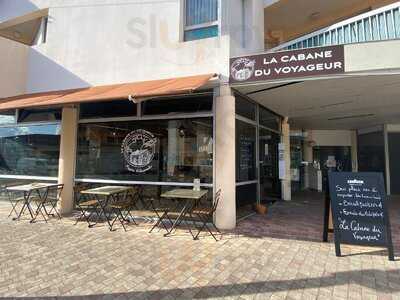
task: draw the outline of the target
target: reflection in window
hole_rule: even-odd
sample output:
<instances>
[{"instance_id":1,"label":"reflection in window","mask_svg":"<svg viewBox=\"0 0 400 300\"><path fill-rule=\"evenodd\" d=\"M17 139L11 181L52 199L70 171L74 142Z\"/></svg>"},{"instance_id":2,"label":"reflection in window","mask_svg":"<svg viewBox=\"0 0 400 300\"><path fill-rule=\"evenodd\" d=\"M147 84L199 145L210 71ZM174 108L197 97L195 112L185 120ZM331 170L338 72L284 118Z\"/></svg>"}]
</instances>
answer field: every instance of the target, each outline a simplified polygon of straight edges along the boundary
<instances>
[{"instance_id":1,"label":"reflection in window","mask_svg":"<svg viewBox=\"0 0 400 300\"><path fill-rule=\"evenodd\" d=\"M15 123L16 119L15 114L16 114L15 110L6 110L8 111L4 111L0 112L0 125L6 124L10 124Z\"/></svg>"},{"instance_id":2,"label":"reflection in window","mask_svg":"<svg viewBox=\"0 0 400 300\"><path fill-rule=\"evenodd\" d=\"M251 120L255 120L256 118L256 105L253 103L244 98L239 95L235 95L235 104L236 114L242 116Z\"/></svg>"},{"instance_id":3,"label":"reflection in window","mask_svg":"<svg viewBox=\"0 0 400 300\"><path fill-rule=\"evenodd\" d=\"M82 103L80 106L80 118L83 119L101 118L124 117L131 117L137 115L137 105L129 100L114 100L110 101L93 103Z\"/></svg>"},{"instance_id":4,"label":"reflection in window","mask_svg":"<svg viewBox=\"0 0 400 300\"><path fill-rule=\"evenodd\" d=\"M20 109L18 115L18 122L30 122L51 121L57 121L61 120L61 117L62 113L61 109Z\"/></svg>"},{"instance_id":5,"label":"reflection in window","mask_svg":"<svg viewBox=\"0 0 400 300\"><path fill-rule=\"evenodd\" d=\"M188 113L203 112L212 111L213 99L212 93L211 95L200 95L190 96L183 98L182 97L174 99L164 99L150 100L143 102L142 111L143 115L158 115L167 114Z\"/></svg>"},{"instance_id":6,"label":"reflection in window","mask_svg":"<svg viewBox=\"0 0 400 300\"><path fill-rule=\"evenodd\" d=\"M218 36L218 0L186 0L185 3L185 24L184 41L190 41L200 39L213 37Z\"/></svg>"},{"instance_id":7,"label":"reflection in window","mask_svg":"<svg viewBox=\"0 0 400 300\"><path fill-rule=\"evenodd\" d=\"M257 179L256 174L256 127L254 126L238 120L236 120L236 154L237 182L241 182L255 180Z\"/></svg>"},{"instance_id":8,"label":"reflection in window","mask_svg":"<svg viewBox=\"0 0 400 300\"><path fill-rule=\"evenodd\" d=\"M202 183L212 183L213 131L211 118L197 118L199 119L142 121L128 122L113 122L89 124L80 124L79 131L76 178L83 178L110 179L117 180L162 182L160 181L192 183L194 178L200 178Z\"/></svg>"},{"instance_id":9,"label":"reflection in window","mask_svg":"<svg viewBox=\"0 0 400 300\"><path fill-rule=\"evenodd\" d=\"M59 131L60 131L59 125L38 125L34 126L14 127L8 127L0 128L0 174L24 175L33 176L57 176L58 172L59 149L60 141Z\"/></svg>"},{"instance_id":10,"label":"reflection in window","mask_svg":"<svg viewBox=\"0 0 400 300\"><path fill-rule=\"evenodd\" d=\"M281 131L281 123L280 125L281 118L275 114L264 108L260 107L259 112L259 121L260 125L261 125L274 130Z\"/></svg>"}]
</instances>

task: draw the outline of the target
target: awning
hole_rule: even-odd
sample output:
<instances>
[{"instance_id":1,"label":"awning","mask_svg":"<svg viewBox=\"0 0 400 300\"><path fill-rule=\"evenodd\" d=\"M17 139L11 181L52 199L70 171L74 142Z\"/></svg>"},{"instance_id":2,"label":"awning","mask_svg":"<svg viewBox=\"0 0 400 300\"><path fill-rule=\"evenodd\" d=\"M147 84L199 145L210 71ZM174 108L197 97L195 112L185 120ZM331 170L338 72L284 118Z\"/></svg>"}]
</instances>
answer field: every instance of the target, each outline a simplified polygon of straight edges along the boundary
<instances>
[{"instance_id":1,"label":"awning","mask_svg":"<svg viewBox=\"0 0 400 300\"><path fill-rule=\"evenodd\" d=\"M205 88L212 78L216 77L216 73L203 75L176 78L159 80L147 81L109 85L68 90L55 91L24 95L0 99L0 110L7 110L11 109L54 106L112 100L121 99L129 99L137 103L146 99L163 96L186 94L191 93L201 88Z\"/></svg>"}]
</instances>

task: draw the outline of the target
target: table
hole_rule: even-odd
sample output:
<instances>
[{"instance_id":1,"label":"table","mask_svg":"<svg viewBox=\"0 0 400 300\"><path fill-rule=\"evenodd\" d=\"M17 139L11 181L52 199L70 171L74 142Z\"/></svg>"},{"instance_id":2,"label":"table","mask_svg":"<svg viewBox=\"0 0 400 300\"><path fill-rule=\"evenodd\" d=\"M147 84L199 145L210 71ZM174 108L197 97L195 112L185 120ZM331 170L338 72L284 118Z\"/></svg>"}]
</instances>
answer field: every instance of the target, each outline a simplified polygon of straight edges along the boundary
<instances>
[{"instance_id":1,"label":"table","mask_svg":"<svg viewBox=\"0 0 400 300\"><path fill-rule=\"evenodd\" d=\"M110 200L115 201L116 197L122 193L124 194L124 201L128 195L130 191L134 191L132 187L122 186L104 186L81 191L80 194L92 195L95 197L99 204L101 212L97 217L98 221L103 213L105 216L111 232L112 230L112 225L107 215L106 210L108 204ZM98 197L103 197L101 196L105 197L105 200L102 200Z\"/></svg>"},{"instance_id":2,"label":"table","mask_svg":"<svg viewBox=\"0 0 400 300\"><path fill-rule=\"evenodd\" d=\"M170 235L173 231L182 221L185 216L195 205L198 201L209 192L205 190L196 191L192 189L174 189L169 191L162 194L161 195L162 198L167 198L185 202L182 208L179 213L178 217L175 220L170 229L164 236Z\"/></svg>"},{"instance_id":3,"label":"table","mask_svg":"<svg viewBox=\"0 0 400 300\"><path fill-rule=\"evenodd\" d=\"M46 189L51 186L55 186L55 183L35 182L33 183L21 185L16 186L6 187L7 192L23 192L23 198L24 203L19 213L16 218L13 218L13 220L19 220L21 216L24 212L26 208L27 208L31 216L31 218L30 222L32 223L35 221L37 214L34 215L32 207L30 203L31 197L33 192L36 192L38 196L41 200L44 195L43 193L39 193L41 189ZM13 205L13 210L17 213L15 209L16 203L14 207ZM12 200L10 197L10 201L12 204ZM11 195L8 196L11 197Z\"/></svg>"}]
</instances>

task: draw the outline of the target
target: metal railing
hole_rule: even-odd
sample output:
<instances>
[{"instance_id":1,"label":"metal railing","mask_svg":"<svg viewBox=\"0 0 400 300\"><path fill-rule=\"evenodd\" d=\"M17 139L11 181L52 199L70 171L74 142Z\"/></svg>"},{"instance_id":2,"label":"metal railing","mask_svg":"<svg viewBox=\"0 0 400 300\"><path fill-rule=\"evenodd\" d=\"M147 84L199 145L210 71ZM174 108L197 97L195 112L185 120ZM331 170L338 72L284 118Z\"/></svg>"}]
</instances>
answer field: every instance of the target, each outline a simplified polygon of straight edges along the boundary
<instances>
[{"instance_id":1,"label":"metal railing","mask_svg":"<svg viewBox=\"0 0 400 300\"><path fill-rule=\"evenodd\" d=\"M395 3L361 14L306 35L290 41L268 50L270 52L299 49L324 46L356 43L396 39L400 38L400 1Z\"/></svg>"}]
</instances>

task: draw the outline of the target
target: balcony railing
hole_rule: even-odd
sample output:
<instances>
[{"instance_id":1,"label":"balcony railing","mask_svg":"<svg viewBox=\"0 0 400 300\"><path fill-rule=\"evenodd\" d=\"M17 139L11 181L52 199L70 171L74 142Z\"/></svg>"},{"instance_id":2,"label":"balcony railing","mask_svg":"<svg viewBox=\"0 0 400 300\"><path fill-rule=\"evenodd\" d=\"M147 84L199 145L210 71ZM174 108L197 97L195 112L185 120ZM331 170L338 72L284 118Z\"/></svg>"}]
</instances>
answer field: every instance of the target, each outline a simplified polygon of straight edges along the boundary
<instances>
[{"instance_id":1,"label":"balcony railing","mask_svg":"<svg viewBox=\"0 0 400 300\"><path fill-rule=\"evenodd\" d=\"M324 46L356 43L394 39L400 38L400 1L393 4L385 6L340 22L296 39L282 44L269 50L269 52L299 49Z\"/></svg>"}]
</instances>

